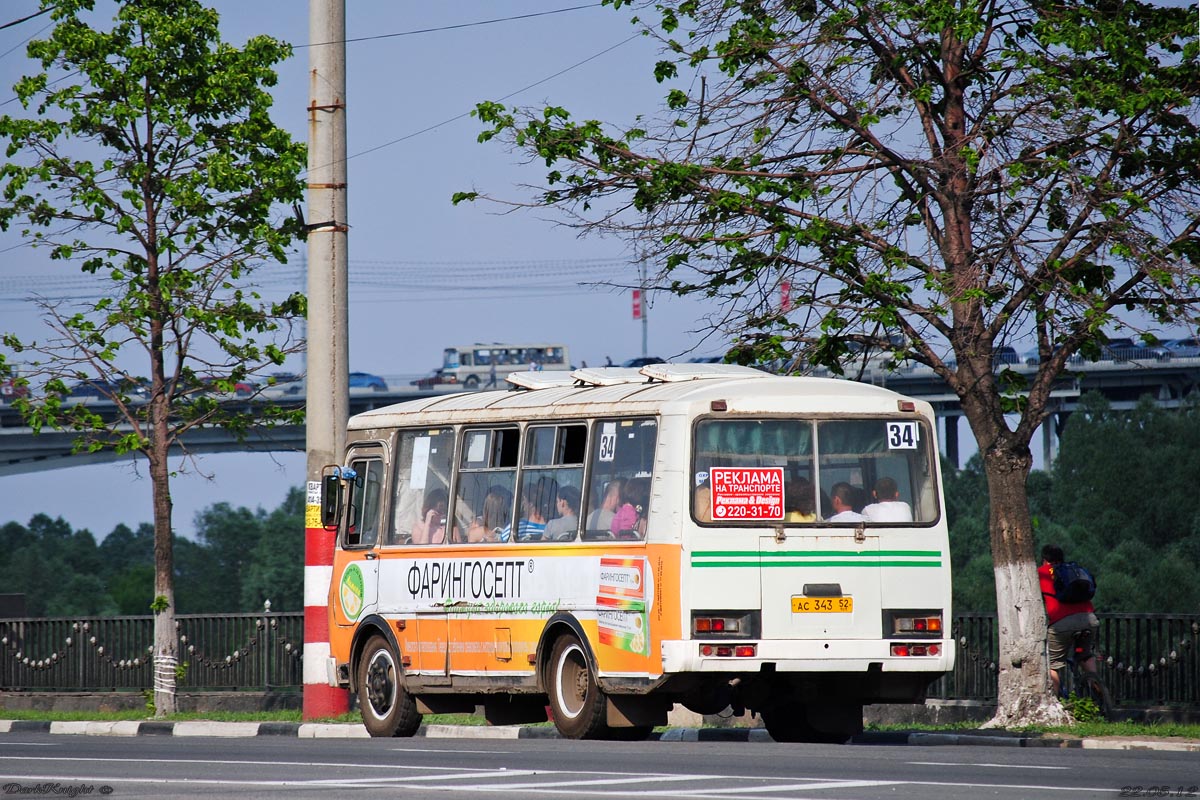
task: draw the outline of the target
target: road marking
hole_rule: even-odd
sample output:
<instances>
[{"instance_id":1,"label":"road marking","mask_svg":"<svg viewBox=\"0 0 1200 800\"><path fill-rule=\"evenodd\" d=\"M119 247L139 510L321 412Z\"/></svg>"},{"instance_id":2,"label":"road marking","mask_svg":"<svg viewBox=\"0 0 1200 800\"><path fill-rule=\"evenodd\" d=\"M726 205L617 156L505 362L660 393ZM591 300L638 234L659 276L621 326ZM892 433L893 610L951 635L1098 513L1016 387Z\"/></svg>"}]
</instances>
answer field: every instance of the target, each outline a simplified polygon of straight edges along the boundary
<instances>
[{"instance_id":1,"label":"road marking","mask_svg":"<svg viewBox=\"0 0 1200 800\"><path fill-rule=\"evenodd\" d=\"M1031 765L1021 764L977 763L938 762L923 761L904 762L913 765L947 766L960 767L983 767L1017 769L1067 770L1073 767L1063 766Z\"/></svg>"}]
</instances>

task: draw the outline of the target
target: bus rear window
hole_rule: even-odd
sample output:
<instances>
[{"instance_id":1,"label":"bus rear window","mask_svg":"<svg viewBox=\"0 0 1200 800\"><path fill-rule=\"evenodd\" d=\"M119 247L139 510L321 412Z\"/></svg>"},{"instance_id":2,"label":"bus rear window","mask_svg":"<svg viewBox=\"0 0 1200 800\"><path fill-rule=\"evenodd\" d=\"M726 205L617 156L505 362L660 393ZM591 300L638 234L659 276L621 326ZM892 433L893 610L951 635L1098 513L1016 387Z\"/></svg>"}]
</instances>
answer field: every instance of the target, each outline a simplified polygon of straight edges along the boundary
<instances>
[{"instance_id":1,"label":"bus rear window","mask_svg":"<svg viewBox=\"0 0 1200 800\"><path fill-rule=\"evenodd\" d=\"M926 524L936 520L938 511L929 441L924 422L913 418L893 418L824 420L776 419L705 419L696 424L693 463L693 516L699 523L727 525L756 524L784 525L831 524Z\"/></svg>"}]
</instances>

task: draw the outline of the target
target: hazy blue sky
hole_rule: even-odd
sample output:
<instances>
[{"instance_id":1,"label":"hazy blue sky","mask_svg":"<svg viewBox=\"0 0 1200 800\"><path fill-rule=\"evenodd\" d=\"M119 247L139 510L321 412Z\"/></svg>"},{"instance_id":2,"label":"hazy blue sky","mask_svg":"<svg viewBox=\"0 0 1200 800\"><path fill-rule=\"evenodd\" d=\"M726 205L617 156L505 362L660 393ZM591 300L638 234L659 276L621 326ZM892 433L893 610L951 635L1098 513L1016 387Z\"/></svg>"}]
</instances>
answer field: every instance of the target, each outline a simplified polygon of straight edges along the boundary
<instances>
[{"instance_id":1,"label":"hazy blue sky","mask_svg":"<svg viewBox=\"0 0 1200 800\"><path fill-rule=\"evenodd\" d=\"M573 362L625 358L641 354L642 326L632 319L629 293L577 285L588 281L633 281L636 272L621 241L583 238L534 213L500 215L497 208L478 204L450 205L452 192L474 189L518 197L517 183L538 183L545 166L521 164L498 144L478 145L479 123L466 115L481 99L533 105L549 100L581 115L622 123L656 111L663 91L650 77L655 47L634 32L627 12L568 0L417 2L394 0L347 0L347 44L350 235L350 368L391 376L424 373L438 365L443 346L460 342L558 340L570 346ZM109 464L0 478L0 523L45 511L102 536L117 523L150 521L150 486L143 470ZM304 485L304 455L206 456L200 464L215 480L185 475L174 482L176 529L189 534L195 512L216 501L273 508L291 485ZM307 136L308 4L301 0L209 1L222 14L224 38L239 46L250 35L268 33L297 45L295 56L281 66L274 120L304 142ZM26 296L44 286L44 276L78 278L78 268L51 264L11 232L0 235L0 329L35 338L44 332ZM655 297L649 313L649 352L667 357L698 347L697 355L721 352L720 344L695 335L706 307L696 303ZM41 16L0 33L0 113L21 114L10 88L18 77L37 70L25 56L25 40L45 33L48 19ZM264 287L280 293L303 286L303 250ZM0 24L37 11L37 0L8 0ZM560 9L574 10L489 24L478 23Z\"/></svg>"}]
</instances>

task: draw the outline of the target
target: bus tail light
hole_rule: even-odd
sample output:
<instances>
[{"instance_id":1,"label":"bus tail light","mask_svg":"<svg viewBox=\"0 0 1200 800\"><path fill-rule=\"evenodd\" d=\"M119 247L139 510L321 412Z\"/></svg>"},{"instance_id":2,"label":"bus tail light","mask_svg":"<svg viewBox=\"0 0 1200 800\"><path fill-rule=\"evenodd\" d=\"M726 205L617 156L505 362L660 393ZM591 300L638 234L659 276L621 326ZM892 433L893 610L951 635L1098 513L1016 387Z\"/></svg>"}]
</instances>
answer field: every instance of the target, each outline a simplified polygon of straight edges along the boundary
<instances>
[{"instance_id":1,"label":"bus tail light","mask_svg":"<svg viewBox=\"0 0 1200 800\"><path fill-rule=\"evenodd\" d=\"M692 617L693 621L692 632L694 638L758 638L758 611L694 611Z\"/></svg>"},{"instance_id":2,"label":"bus tail light","mask_svg":"<svg viewBox=\"0 0 1200 800\"><path fill-rule=\"evenodd\" d=\"M757 654L757 644L716 644L708 643L699 645L699 652L702 657L733 658L754 658Z\"/></svg>"},{"instance_id":3,"label":"bus tail light","mask_svg":"<svg viewBox=\"0 0 1200 800\"><path fill-rule=\"evenodd\" d=\"M890 610L885 612L885 624L884 629L888 638L895 637L908 637L942 638L943 632L943 619L941 610Z\"/></svg>"},{"instance_id":4,"label":"bus tail light","mask_svg":"<svg viewBox=\"0 0 1200 800\"><path fill-rule=\"evenodd\" d=\"M891 646L891 655L894 657L912 657L935 656L940 655L940 645L935 643L893 643Z\"/></svg>"}]
</instances>

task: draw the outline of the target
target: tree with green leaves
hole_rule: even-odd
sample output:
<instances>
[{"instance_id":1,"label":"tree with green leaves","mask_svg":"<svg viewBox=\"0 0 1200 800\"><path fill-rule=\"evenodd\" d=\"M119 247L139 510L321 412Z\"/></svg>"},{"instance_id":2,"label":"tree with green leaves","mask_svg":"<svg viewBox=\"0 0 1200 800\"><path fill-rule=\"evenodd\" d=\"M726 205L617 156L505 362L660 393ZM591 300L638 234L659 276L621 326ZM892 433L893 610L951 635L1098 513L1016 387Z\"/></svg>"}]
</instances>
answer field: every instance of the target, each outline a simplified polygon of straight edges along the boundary
<instances>
[{"instance_id":1,"label":"tree with green leaves","mask_svg":"<svg viewBox=\"0 0 1200 800\"><path fill-rule=\"evenodd\" d=\"M1200 80L1193 11L1128 0L954 2L894 0L659 0L653 3L606 0L612 6L642 8L652 19L634 21L664 45L653 75L667 86L665 114L621 129L597 120L574 120L565 108L512 109L490 101L477 106L485 140L498 139L548 166L545 188L532 197L492 199L560 211L569 226L630 239L656 279L649 288L711 298L720 305L713 324L736 341L730 357L745 363L779 359L843 371L855 353L879 352L931 367L957 397L982 454L990 501L989 525L1002 652L996 725L1063 722L1067 715L1049 692L1043 650L1046 623L1035 570L1034 538L1026 492L1031 437L1047 416L1056 380L1074 353L1096 353L1108 333L1136 324L1117 317L1128 309L1144 325L1196 321L1200 214L1200 136L1196 101ZM1041 363L1029 377L995 365L996 348L1019 339L1035 340ZM787 282L792 308L776 301ZM454 202L488 196L464 191Z\"/></svg>"},{"instance_id":2,"label":"tree with green leaves","mask_svg":"<svg viewBox=\"0 0 1200 800\"><path fill-rule=\"evenodd\" d=\"M263 35L252 38L240 49L220 40L217 13L194 0L124 0L110 23L97 18L94 0L42 0L55 22L48 38L29 42L28 53L42 68L13 87L29 117L0 117L0 136L7 141L8 162L0 168L0 228L18 224L34 246L47 248L51 259L76 262L96 279L97 300L42 303L52 332L44 342L4 338L30 384L31 396L16 403L34 431L49 427L78 431L78 449L138 455L146 460L153 495L155 655L158 662L155 707L160 716L174 711L175 615L170 451L176 447L187 453L187 433L216 424L240 435L253 419L231 401L234 386L297 349L290 324L305 312L302 295L268 303L253 289L252 272L285 259L285 251L302 231L297 221L279 209L302 198L305 149L269 119L275 65L290 54L290 46ZM71 399L68 381L92 381L108 404L87 406ZM270 409L264 420L292 417L280 409Z\"/></svg>"}]
</instances>

